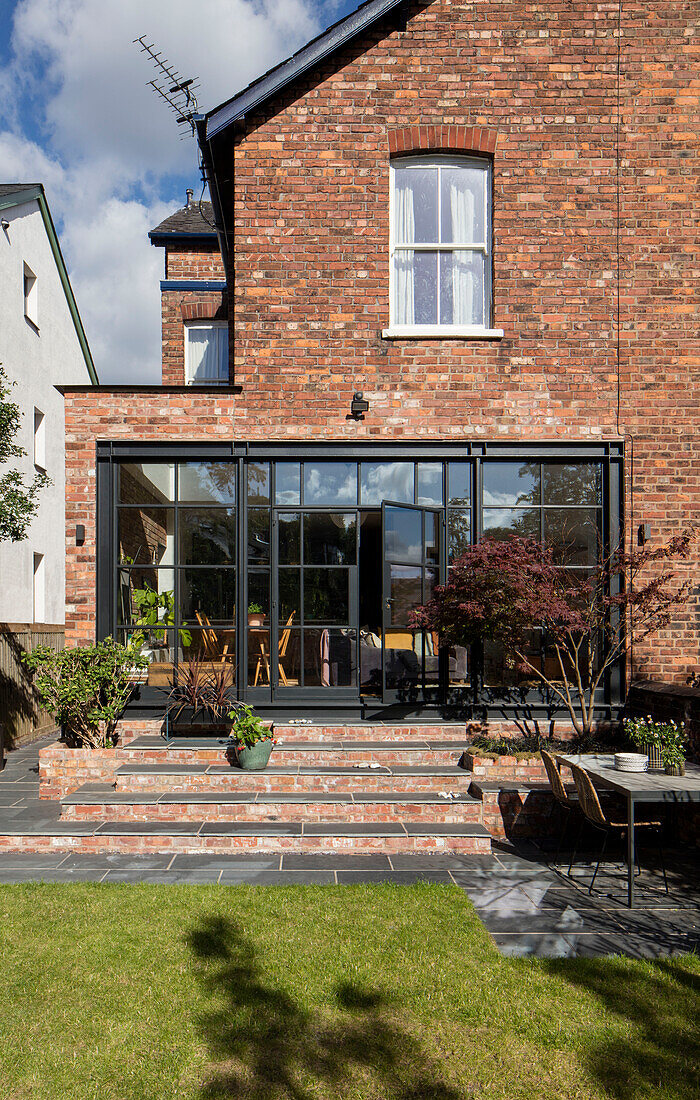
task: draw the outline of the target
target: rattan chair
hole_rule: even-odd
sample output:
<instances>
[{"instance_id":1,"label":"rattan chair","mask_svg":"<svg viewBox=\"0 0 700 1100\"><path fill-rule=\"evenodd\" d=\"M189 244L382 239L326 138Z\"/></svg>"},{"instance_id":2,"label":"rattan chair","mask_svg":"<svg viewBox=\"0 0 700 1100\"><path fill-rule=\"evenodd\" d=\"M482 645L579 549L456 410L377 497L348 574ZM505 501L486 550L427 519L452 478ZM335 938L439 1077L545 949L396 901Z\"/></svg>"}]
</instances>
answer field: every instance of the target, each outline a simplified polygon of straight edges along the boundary
<instances>
[{"instance_id":1,"label":"rattan chair","mask_svg":"<svg viewBox=\"0 0 700 1100\"><path fill-rule=\"evenodd\" d=\"M540 754L546 770L554 800L553 807L557 804L562 814L562 826L553 863L557 865L565 836L572 813L579 810L577 793L567 791L564 785L558 765L554 757L541 747Z\"/></svg>"},{"instance_id":2,"label":"rattan chair","mask_svg":"<svg viewBox=\"0 0 700 1100\"><path fill-rule=\"evenodd\" d=\"M571 769L578 795L579 803L583 816L576 843L569 866L569 874L575 860L583 826L586 821L604 834L603 843L593 876L587 891L592 894L593 887L600 865L605 853L610 832L618 831L624 834L628 829L628 822L623 820L614 820L604 812L597 792L588 773L577 765L571 764ZM663 821L647 819L635 822L635 838L637 830L656 830L659 857L664 880L665 890L668 895L668 884L660 840ZM637 845L634 846L637 856L637 873L641 872Z\"/></svg>"}]
</instances>

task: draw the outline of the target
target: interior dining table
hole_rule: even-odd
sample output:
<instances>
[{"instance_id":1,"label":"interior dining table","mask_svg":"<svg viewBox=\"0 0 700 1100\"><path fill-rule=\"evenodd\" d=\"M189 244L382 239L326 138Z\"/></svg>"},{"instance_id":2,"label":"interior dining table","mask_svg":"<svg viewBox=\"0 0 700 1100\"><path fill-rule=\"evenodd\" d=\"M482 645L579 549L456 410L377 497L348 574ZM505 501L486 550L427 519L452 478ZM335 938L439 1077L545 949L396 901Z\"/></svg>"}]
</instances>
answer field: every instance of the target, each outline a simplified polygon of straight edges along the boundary
<instances>
[{"instance_id":1,"label":"interior dining table","mask_svg":"<svg viewBox=\"0 0 700 1100\"><path fill-rule=\"evenodd\" d=\"M556 759L563 766L577 765L587 772L596 788L615 791L625 798L627 807L627 903L630 908L634 908L635 902L635 806L640 803L657 803L670 806L693 802L700 802L700 766L686 762L685 776L670 776L663 771L627 772L615 769L614 754L558 754Z\"/></svg>"}]
</instances>

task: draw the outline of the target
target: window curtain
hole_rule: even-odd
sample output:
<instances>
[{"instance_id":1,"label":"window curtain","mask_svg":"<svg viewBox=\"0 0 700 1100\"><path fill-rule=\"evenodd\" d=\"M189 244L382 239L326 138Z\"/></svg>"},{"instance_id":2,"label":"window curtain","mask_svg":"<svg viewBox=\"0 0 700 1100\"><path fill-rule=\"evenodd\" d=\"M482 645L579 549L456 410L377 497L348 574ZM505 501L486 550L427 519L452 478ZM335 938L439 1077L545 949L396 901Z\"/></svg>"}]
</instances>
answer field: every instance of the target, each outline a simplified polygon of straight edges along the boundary
<instances>
[{"instance_id":1,"label":"window curtain","mask_svg":"<svg viewBox=\"0 0 700 1100\"><path fill-rule=\"evenodd\" d=\"M472 265L475 253L457 250L452 253L453 324L469 325L481 322L481 318L475 315L479 312L479 303L475 301L475 280ZM471 242L474 238L475 195L466 179L461 186L456 182L450 182L450 203L453 237L453 241L462 244Z\"/></svg>"},{"instance_id":2,"label":"window curtain","mask_svg":"<svg viewBox=\"0 0 700 1100\"><path fill-rule=\"evenodd\" d=\"M222 328L213 326L209 328L190 328L187 333L188 347L189 381L195 383L218 382L225 380L228 374L228 367L226 361L226 331Z\"/></svg>"},{"instance_id":3,"label":"window curtain","mask_svg":"<svg viewBox=\"0 0 700 1100\"><path fill-rule=\"evenodd\" d=\"M395 251L394 261L395 283L395 307L396 323L400 325L410 325L414 323L415 317L414 297L415 293L414 266L414 251ZM414 243L415 238L415 226L413 192L409 180L401 180L397 174L395 194L395 242L402 245Z\"/></svg>"}]
</instances>

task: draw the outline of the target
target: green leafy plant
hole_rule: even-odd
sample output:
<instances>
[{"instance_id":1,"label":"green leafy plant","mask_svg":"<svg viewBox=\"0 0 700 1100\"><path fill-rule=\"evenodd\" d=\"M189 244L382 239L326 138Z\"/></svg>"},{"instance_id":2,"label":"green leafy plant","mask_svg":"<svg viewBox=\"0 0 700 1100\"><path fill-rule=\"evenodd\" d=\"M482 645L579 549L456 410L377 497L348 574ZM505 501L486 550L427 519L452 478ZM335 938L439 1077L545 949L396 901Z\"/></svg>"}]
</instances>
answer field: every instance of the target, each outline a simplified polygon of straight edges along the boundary
<instances>
[{"instance_id":1,"label":"green leafy plant","mask_svg":"<svg viewBox=\"0 0 700 1100\"><path fill-rule=\"evenodd\" d=\"M259 614L263 613L263 608L259 603L253 602L248 604L248 614Z\"/></svg>"},{"instance_id":2,"label":"green leafy plant","mask_svg":"<svg viewBox=\"0 0 700 1100\"><path fill-rule=\"evenodd\" d=\"M630 741L637 747L645 751L651 748L657 748L663 753L665 745L676 743L678 734L684 735L677 723L671 720L664 722L654 720L650 714L645 717L635 717L624 720L624 729Z\"/></svg>"},{"instance_id":3,"label":"green leafy plant","mask_svg":"<svg viewBox=\"0 0 700 1100\"><path fill-rule=\"evenodd\" d=\"M133 690L133 669L147 667L149 661L132 646L125 647L110 637L93 645L65 649L58 652L44 645L22 656L24 663L34 674L34 685L44 707L62 727L64 737L73 745L94 748L109 747L116 742L116 725Z\"/></svg>"},{"instance_id":4,"label":"green leafy plant","mask_svg":"<svg viewBox=\"0 0 700 1100\"><path fill-rule=\"evenodd\" d=\"M25 484L21 471L10 469L0 474L0 542L5 541L17 542L23 540L39 506L39 497L42 490L52 483L44 471L37 471L30 484ZM13 384L9 382L0 364L0 466L11 459L23 458L27 451L14 441L19 430L22 414L18 405L8 400Z\"/></svg>"},{"instance_id":5,"label":"green leafy plant","mask_svg":"<svg viewBox=\"0 0 700 1100\"><path fill-rule=\"evenodd\" d=\"M248 704L238 703L230 710L228 716L233 722L229 736L239 749L245 747L249 748L263 740L272 740L273 732L260 716L256 715Z\"/></svg>"},{"instance_id":6,"label":"green leafy plant","mask_svg":"<svg viewBox=\"0 0 700 1100\"><path fill-rule=\"evenodd\" d=\"M161 642L165 641L167 633L164 628L175 625L174 598L173 590L165 590L158 592L145 583L143 588L133 589L132 598L139 613L135 625L139 627L144 626L149 628L148 633L154 639ZM190 647L192 636L189 630L182 628L178 631L183 647Z\"/></svg>"}]
</instances>

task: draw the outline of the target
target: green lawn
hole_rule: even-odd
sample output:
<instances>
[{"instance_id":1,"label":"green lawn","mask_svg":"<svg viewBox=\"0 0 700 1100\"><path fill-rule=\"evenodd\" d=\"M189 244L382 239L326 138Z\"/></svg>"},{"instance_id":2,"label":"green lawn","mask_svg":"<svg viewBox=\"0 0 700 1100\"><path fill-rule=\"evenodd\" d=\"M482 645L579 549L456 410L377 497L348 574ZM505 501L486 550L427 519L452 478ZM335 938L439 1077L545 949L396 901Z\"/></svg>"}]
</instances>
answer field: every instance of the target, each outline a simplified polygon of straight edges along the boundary
<instances>
[{"instance_id":1,"label":"green lawn","mask_svg":"<svg viewBox=\"0 0 700 1100\"><path fill-rule=\"evenodd\" d=\"M0 976L0 1097L4 1100L190 1100L346 1098L354 1100L487 1100L674 1097L696 1100L700 1093L698 1026L700 961L696 956L651 964L620 959L540 961L506 961L496 952L464 894L453 886L244 887L57 885L0 886L2 961Z\"/></svg>"}]
</instances>

